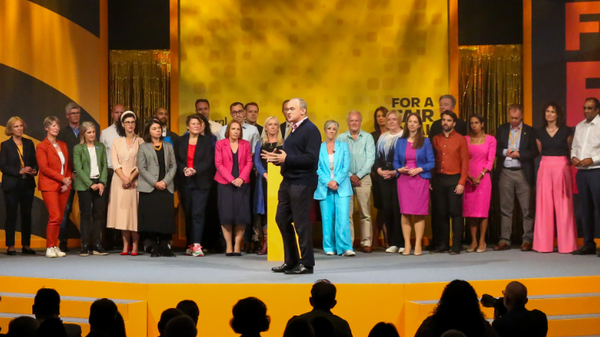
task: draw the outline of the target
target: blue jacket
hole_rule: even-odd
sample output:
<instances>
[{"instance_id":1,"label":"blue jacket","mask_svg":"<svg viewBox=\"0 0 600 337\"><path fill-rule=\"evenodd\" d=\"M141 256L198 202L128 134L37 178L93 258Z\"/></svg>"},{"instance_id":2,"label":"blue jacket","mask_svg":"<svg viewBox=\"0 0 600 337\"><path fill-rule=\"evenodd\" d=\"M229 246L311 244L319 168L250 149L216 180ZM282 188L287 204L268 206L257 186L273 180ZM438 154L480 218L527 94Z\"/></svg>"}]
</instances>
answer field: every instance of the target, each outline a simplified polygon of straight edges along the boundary
<instances>
[{"instance_id":1,"label":"blue jacket","mask_svg":"<svg viewBox=\"0 0 600 337\"><path fill-rule=\"evenodd\" d=\"M420 167L424 170L420 174L421 177L425 179L431 179L431 171L435 166L435 160L431 143L428 138L424 138L424 142L422 147L416 151L417 167ZM405 166L405 155L407 143L407 138L399 138L396 144L393 165L395 170Z\"/></svg>"},{"instance_id":2,"label":"blue jacket","mask_svg":"<svg viewBox=\"0 0 600 337\"><path fill-rule=\"evenodd\" d=\"M254 166L257 172L256 184L254 194L254 201L253 214L266 214L266 200L264 200L263 188L267 188L267 186L263 186L263 174L268 172L264 168L262 164L261 158L261 154L262 140L257 142L253 157Z\"/></svg>"},{"instance_id":3,"label":"blue jacket","mask_svg":"<svg viewBox=\"0 0 600 337\"><path fill-rule=\"evenodd\" d=\"M352 196L353 192L349 176L350 164L351 159L348 144L343 142L335 141L334 152L334 179L338 184L338 196L343 197ZM318 184L314 196L314 200L323 200L327 197L328 188L327 184L332 180L331 175L330 164L328 155L326 142L323 142L320 149L317 173L318 175Z\"/></svg>"}]
</instances>

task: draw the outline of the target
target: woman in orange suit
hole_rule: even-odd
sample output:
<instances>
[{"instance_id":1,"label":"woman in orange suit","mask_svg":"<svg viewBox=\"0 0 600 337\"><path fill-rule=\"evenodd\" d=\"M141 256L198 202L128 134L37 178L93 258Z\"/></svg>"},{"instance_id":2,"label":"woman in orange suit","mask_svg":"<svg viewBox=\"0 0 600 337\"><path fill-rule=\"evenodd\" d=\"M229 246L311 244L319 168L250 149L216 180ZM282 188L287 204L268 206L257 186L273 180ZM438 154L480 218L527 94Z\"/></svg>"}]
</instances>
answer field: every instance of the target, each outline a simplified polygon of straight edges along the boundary
<instances>
[{"instance_id":1,"label":"woman in orange suit","mask_svg":"<svg viewBox=\"0 0 600 337\"><path fill-rule=\"evenodd\" d=\"M67 146L64 142L56 140L56 137L59 133L60 129L59 118L52 116L45 118L43 125L48 134L45 140L38 144L36 155L39 167L39 182L38 187L41 192L49 214L46 237L47 241L46 257L54 258L57 257L64 257L66 254L57 247L60 228L71 186L71 175L72 169L70 164Z\"/></svg>"}]
</instances>

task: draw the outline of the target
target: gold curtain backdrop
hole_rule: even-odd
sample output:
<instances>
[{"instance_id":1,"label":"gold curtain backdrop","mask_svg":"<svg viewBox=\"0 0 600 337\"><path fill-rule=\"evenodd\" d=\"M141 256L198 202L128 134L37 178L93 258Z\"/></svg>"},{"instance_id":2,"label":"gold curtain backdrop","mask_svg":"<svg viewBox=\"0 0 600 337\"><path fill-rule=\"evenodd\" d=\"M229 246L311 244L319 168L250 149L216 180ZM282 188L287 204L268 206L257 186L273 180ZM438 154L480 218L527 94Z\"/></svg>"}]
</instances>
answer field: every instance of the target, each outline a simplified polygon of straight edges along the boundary
<instances>
[{"instance_id":1,"label":"gold curtain backdrop","mask_svg":"<svg viewBox=\"0 0 600 337\"><path fill-rule=\"evenodd\" d=\"M523 88L522 45L482 45L478 46L460 46L459 83L460 97L458 98L461 117L468 122L471 115L478 114L482 115L486 118L485 133L495 135L498 126L508 122L508 106L515 103L523 103ZM493 185L486 242L495 244L499 239L501 228L500 202L498 188L498 177L493 170L492 175ZM521 242L522 231L522 214L518 202L515 202L515 211L513 215L512 234L511 238L513 242ZM471 240L470 230L466 229L466 239Z\"/></svg>"},{"instance_id":2,"label":"gold curtain backdrop","mask_svg":"<svg viewBox=\"0 0 600 337\"><path fill-rule=\"evenodd\" d=\"M497 127L508 121L507 107L515 103L522 103L523 99L522 60L522 45L481 45L479 46L460 46L459 85L460 95L458 99L461 116L468 122L469 117L475 114L483 115L487 121L485 128L486 133L494 135Z\"/></svg>"},{"instance_id":3,"label":"gold curtain backdrop","mask_svg":"<svg viewBox=\"0 0 600 337\"><path fill-rule=\"evenodd\" d=\"M169 50L111 50L109 58L109 102L111 107L117 104L123 104L126 110L130 110L136 113L140 119L140 131L146 120L154 114L155 109L163 107L169 110L170 106L170 87L171 65Z\"/></svg>"}]
</instances>

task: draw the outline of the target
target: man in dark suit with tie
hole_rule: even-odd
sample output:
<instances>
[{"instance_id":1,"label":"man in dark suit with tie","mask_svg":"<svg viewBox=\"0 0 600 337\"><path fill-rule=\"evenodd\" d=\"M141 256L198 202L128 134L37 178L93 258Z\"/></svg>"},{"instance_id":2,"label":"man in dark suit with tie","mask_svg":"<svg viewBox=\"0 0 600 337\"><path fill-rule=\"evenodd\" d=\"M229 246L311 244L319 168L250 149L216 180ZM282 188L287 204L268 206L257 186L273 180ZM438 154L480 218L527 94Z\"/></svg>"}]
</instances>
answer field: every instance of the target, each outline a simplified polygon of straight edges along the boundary
<instances>
[{"instance_id":1,"label":"man in dark suit with tie","mask_svg":"<svg viewBox=\"0 0 600 337\"><path fill-rule=\"evenodd\" d=\"M280 266L272 268L273 272L292 274L312 274L314 265L314 255L312 243L312 225L310 219L310 212L314 193L316 189L318 177L316 172L318 164L321 141L321 135L319 129L308 119L306 102L300 98L293 98L288 103L287 120L290 122L292 129L283 146L283 150L271 152L263 151L262 156L268 161L281 166L281 172L283 179L278 192L278 204L276 216L276 221L282 235L285 255L285 262ZM300 248L301 258L298 253L298 246L296 242L296 232L298 236L298 241Z\"/></svg>"},{"instance_id":2,"label":"man in dark suit with tie","mask_svg":"<svg viewBox=\"0 0 600 337\"><path fill-rule=\"evenodd\" d=\"M523 108L521 104L512 104L508 109L510 122L499 126L496 134L497 146L496 153L497 159L496 168L499 179L499 184L501 219L501 234L499 244L493 249L497 251L511 249L511 236L515 194L519 202L523 216L523 233L521 251L528 251L532 250L533 232L533 214L532 209L535 204L531 202L532 190L535 186L534 176L535 172L534 161L539 154L536 139L536 130L523 123Z\"/></svg>"}]
</instances>

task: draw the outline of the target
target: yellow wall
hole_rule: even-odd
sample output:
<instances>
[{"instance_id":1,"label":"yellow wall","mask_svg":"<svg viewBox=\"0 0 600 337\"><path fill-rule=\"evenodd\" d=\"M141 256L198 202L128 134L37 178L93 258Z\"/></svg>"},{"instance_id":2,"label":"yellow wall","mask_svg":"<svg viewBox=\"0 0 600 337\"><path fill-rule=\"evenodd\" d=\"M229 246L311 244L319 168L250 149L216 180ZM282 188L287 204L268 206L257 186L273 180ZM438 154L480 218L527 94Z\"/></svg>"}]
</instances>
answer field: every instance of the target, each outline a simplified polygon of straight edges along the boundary
<instances>
[{"instance_id":1,"label":"yellow wall","mask_svg":"<svg viewBox=\"0 0 600 337\"><path fill-rule=\"evenodd\" d=\"M259 103L261 110L259 121L260 125L269 114L281 117L281 104L284 99L300 96L307 100L309 116L321 128L327 119L335 119L342 122L341 131L347 130L344 120L348 110L357 109L363 113L365 131L373 128L372 112L380 105L392 108L392 98L419 98L421 110L427 97L432 97L434 106L428 106L437 117L437 98L448 91L448 6L446 0L360 1L302 1L264 0L250 1L236 0L206 1L180 0L180 79L179 84L180 130L185 130L185 116L193 111L196 98L208 98L211 103L211 118L218 120L230 119L229 104L235 101Z\"/></svg>"}]
</instances>

